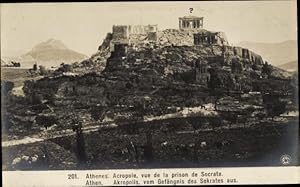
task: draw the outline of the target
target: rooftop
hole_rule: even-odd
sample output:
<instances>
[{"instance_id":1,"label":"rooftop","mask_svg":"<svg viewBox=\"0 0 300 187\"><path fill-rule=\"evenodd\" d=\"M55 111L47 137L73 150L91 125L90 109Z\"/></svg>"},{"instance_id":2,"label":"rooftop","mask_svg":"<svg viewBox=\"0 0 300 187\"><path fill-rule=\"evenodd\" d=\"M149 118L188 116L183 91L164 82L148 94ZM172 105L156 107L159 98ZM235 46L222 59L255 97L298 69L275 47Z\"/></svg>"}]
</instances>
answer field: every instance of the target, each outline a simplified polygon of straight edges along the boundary
<instances>
[{"instance_id":1,"label":"rooftop","mask_svg":"<svg viewBox=\"0 0 300 187\"><path fill-rule=\"evenodd\" d=\"M189 16L179 17L179 19L201 19L204 17L192 16L191 15Z\"/></svg>"}]
</instances>

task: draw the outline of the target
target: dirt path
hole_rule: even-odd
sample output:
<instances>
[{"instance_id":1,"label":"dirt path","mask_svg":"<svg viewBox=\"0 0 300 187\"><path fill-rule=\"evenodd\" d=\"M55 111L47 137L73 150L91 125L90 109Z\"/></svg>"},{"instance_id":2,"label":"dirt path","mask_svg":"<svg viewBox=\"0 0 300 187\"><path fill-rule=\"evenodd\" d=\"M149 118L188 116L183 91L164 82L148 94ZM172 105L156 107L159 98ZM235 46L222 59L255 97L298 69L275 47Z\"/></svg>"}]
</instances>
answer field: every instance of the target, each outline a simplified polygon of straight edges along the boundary
<instances>
[{"instance_id":1,"label":"dirt path","mask_svg":"<svg viewBox=\"0 0 300 187\"><path fill-rule=\"evenodd\" d=\"M8 147L20 145L24 144L28 144L45 141L51 139L70 136L77 134L68 128L67 130L59 131L54 132L57 134L49 136L49 134L55 133L52 131L53 132L45 131L36 135L31 136L33 137L28 137L28 136L22 139L16 140L3 141L2 143L2 147ZM106 125L107 126L99 125L87 126L82 129L84 134L86 134L97 131L102 128L107 127L109 127L114 128L118 126L113 123L114 124ZM218 127L214 129L210 128L202 129L195 130L198 132L204 132L217 130L224 129L234 129L244 127L244 125L240 124L235 124L230 126L228 126ZM177 134L187 134L194 133L194 131L178 131ZM249 128L249 125L245 126Z\"/></svg>"},{"instance_id":2,"label":"dirt path","mask_svg":"<svg viewBox=\"0 0 300 187\"><path fill-rule=\"evenodd\" d=\"M30 144L32 143L45 141L51 139L70 136L75 135L74 131L70 129L65 129L67 130L57 131L46 130L30 137L27 136L27 137L17 140L2 141L2 146L3 148L8 147L25 144ZM95 124L91 124L82 128L83 133L87 134L88 133L97 131L102 128L114 128L118 126L113 122L105 122L107 123ZM186 108L179 113L183 114L183 118L188 118L190 114L196 113L200 111L206 115L216 115L216 112L211 109L211 107L208 108L210 109L203 109L199 107L195 107L191 108ZM146 118L140 122L148 123L149 122L160 122L166 120L177 118L178 118L178 113L174 113L172 114L168 114L161 116L149 118ZM205 131L209 131L225 129L234 129L238 128L249 127L256 124L247 125L245 126L242 124L234 124L230 125L224 126L221 127L201 129L195 130L199 132ZM178 131L177 134L194 133L194 131Z\"/></svg>"},{"instance_id":3,"label":"dirt path","mask_svg":"<svg viewBox=\"0 0 300 187\"><path fill-rule=\"evenodd\" d=\"M29 144L33 143L40 142L51 139L62 137L70 136L75 135L75 131L74 133L71 129L65 129L67 130L52 132L54 131L48 131L46 130L38 134L34 135L30 137L27 136L27 137L17 140L13 140L5 141L2 142L2 147L7 147L25 144ZM92 126L88 126L83 128L83 133L88 133L98 131L99 129L105 127L100 125L99 125L96 125ZM57 133L53 135L48 135L52 133Z\"/></svg>"},{"instance_id":4,"label":"dirt path","mask_svg":"<svg viewBox=\"0 0 300 187\"><path fill-rule=\"evenodd\" d=\"M65 129L67 130L57 131L54 132L50 130L46 130L30 137L27 137L17 140L2 141L2 147L7 147L25 144L29 144L43 141L56 138L70 136L76 134L70 129ZM211 104L207 104L205 110L201 107L196 107L186 108L181 111L174 113L164 115L155 117L149 117L143 118L145 119L139 122L145 122L145 123L153 121L157 121L170 119L178 117L179 114L184 117L188 117L189 115L194 113L201 112L206 115L216 115L216 112L212 110L212 108ZM106 127L117 127L117 125L113 122L104 123L106 124L101 124L97 125L93 124L82 128L83 132L84 133L88 133L92 132L97 131L101 128Z\"/></svg>"}]
</instances>

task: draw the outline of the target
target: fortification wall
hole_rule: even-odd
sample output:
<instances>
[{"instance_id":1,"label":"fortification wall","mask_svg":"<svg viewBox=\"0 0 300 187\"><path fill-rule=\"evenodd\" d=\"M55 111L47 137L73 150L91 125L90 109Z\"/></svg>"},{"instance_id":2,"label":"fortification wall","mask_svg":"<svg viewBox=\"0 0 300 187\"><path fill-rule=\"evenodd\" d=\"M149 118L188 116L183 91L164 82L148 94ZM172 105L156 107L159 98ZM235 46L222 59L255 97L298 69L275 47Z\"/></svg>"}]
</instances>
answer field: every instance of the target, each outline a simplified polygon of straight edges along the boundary
<instances>
[{"instance_id":1,"label":"fortification wall","mask_svg":"<svg viewBox=\"0 0 300 187\"><path fill-rule=\"evenodd\" d=\"M128 26L126 25L114 25L112 29L112 36L113 40L126 39L128 38L129 34L128 30Z\"/></svg>"},{"instance_id":2,"label":"fortification wall","mask_svg":"<svg viewBox=\"0 0 300 187\"><path fill-rule=\"evenodd\" d=\"M240 57L248 59L249 61L253 63L258 65L262 65L264 62L262 57L254 52L249 50L249 49L244 48L240 47L233 47L234 55L240 56Z\"/></svg>"}]
</instances>

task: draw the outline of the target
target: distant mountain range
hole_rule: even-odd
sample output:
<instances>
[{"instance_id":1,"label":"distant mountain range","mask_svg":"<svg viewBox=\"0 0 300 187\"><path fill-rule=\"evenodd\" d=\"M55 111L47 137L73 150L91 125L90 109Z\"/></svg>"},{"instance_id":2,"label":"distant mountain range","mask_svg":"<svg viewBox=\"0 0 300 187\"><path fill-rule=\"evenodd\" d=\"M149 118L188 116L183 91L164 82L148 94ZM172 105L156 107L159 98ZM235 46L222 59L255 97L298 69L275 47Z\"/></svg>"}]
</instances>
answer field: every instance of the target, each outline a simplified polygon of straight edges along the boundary
<instances>
[{"instance_id":1,"label":"distant mountain range","mask_svg":"<svg viewBox=\"0 0 300 187\"><path fill-rule=\"evenodd\" d=\"M87 58L89 58L85 55L77 52L68 48L62 41L54 39L50 39L48 40L40 43L36 45L28 52L24 54L19 57L3 57L3 59L7 62L12 61L16 61L21 62L22 67L28 67L26 68L32 67L34 63L48 67L54 66L58 66L62 63L72 63L77 61L81 61Z\"/></svg>"},{"instance_id":2,"label":"distant mountain range","mask_svg":"<svg viewBox=\"0 0 300 187\"><path fill-rule=\"evenodd\" d=\"M1 59L1 64L6 64L6 62L5 61Z\"/></svg>"},{"instance_id":3,"label":"distant mountain range","mask_svg":"<svg viewBox=\"0 0 300 187\"><path fill-rule=\"evenodd\" d=\"M289 71L294 72L292 71L297 71L298 69L298 61L290 61L292 62L285 63L278 66L279 68Z\"/></svg>"},{"instance_id":4,"label":"distant mountain range","mask_svg":"<svg viewBox=\"0 0 300 187\"><path fill-rule=\"evenodd\" d=\"M236 44L238 46L244 47L249 49L261 55L262 55L263 59L269 63L275 66L282 68L286 70L293 71L297 70L297 63L298 59L297 50L297 41L293 40L289 40L284 42L276 43L266 43L248 42L246 41Z\"/></svg>"}]
</instances>

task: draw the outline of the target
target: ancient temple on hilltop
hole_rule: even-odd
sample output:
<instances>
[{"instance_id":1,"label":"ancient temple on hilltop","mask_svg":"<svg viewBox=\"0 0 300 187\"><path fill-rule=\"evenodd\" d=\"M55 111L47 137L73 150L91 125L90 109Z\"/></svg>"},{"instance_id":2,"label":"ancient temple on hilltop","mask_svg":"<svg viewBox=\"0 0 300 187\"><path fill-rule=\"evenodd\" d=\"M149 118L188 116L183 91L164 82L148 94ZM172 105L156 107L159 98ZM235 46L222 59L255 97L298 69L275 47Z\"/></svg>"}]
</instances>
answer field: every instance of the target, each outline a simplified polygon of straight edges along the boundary
<instances>
[{"instance_id":1,"label":"ancient temple on hilltop","mask_svg":"<svg viewBox=\"0 0 300 187\"><path fill-rule=\"evenodd\" d=\"M196 29L202 29L203 27L203 17L191 16L185 16L183 17L179 17L179 29L189 30Z\"/></svg>"},{"instance_id":2,"label":"ancient temple on hilltop","mask_svg":"<svg viewBox=\"0 0 300 187\"><path fill-rule=\"evenodd\" d=\"M225 33L221 32L216 32L210 31L203 29L203 17L191 16L178 17L179 21L179 28L173 29L159 30L157 25L113 25L112 29L111 42L111 50L112 52L115 45L143 45L148 43L157 44L161 46L171 45L176 46L183 46L212 45L229 45L226 37Z\"/></svg>"}]
</instances>

